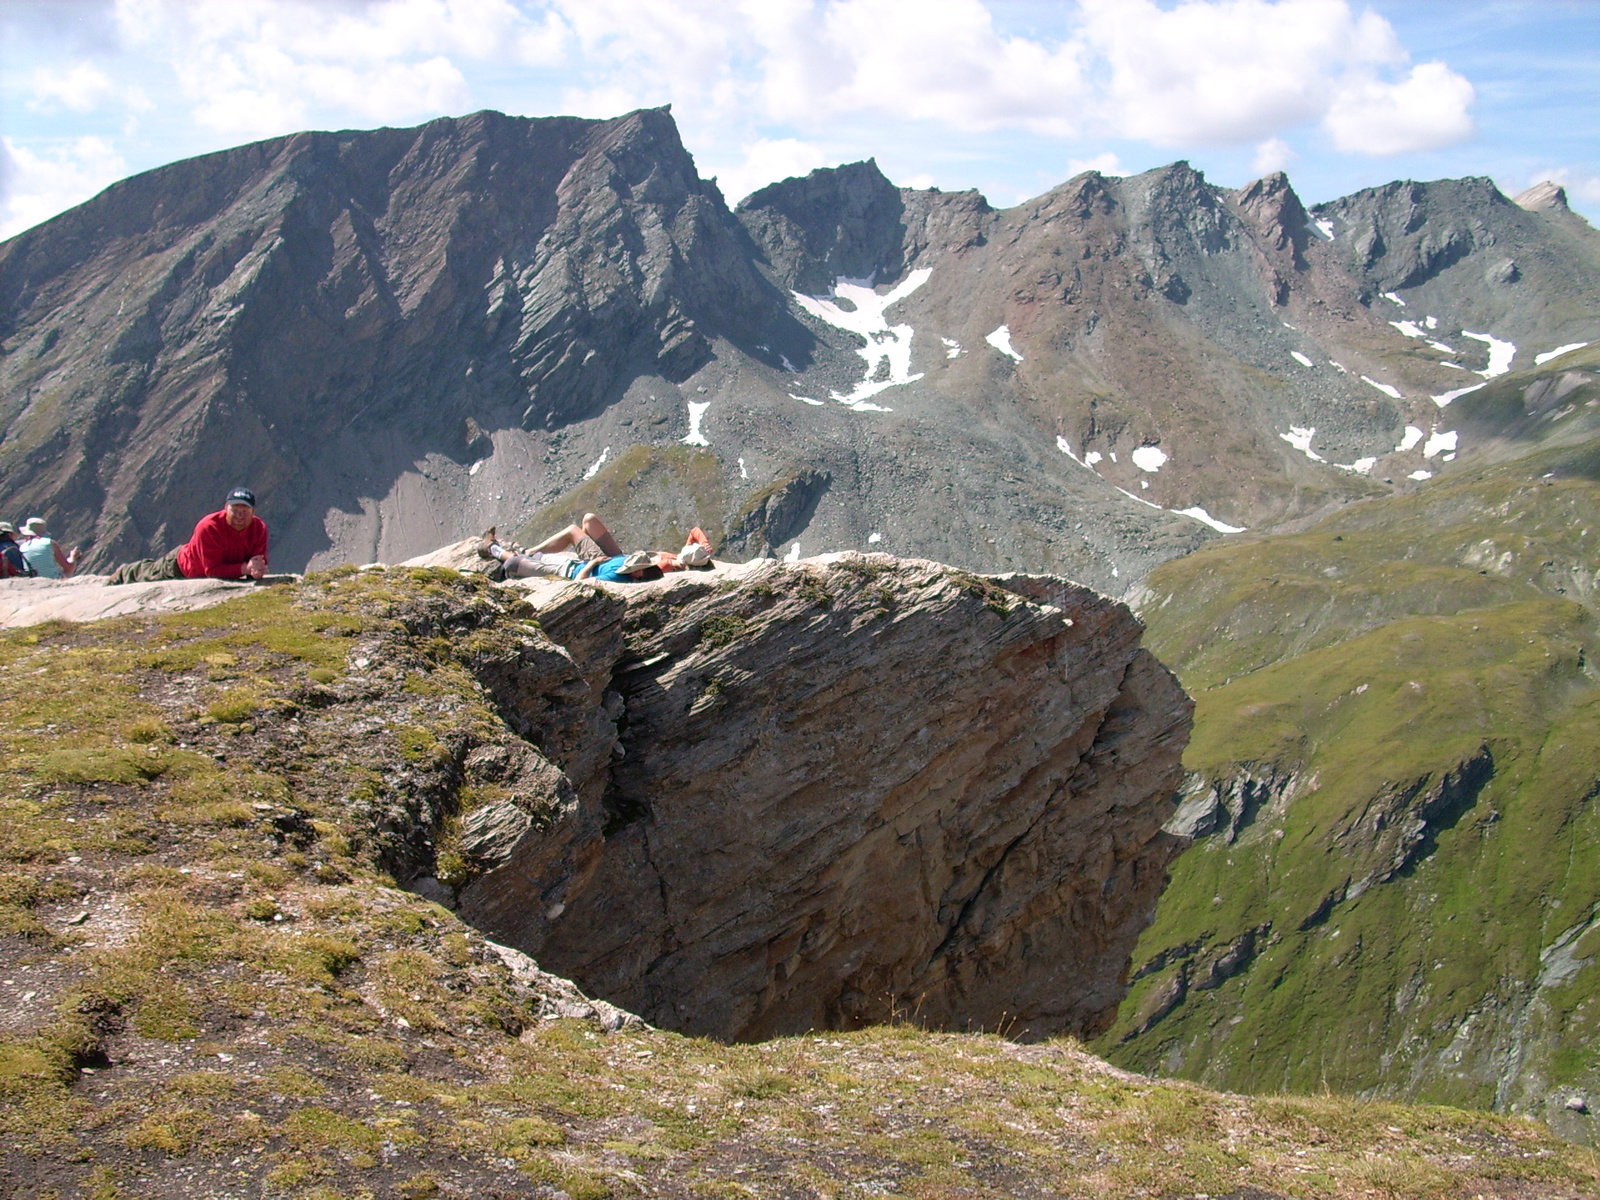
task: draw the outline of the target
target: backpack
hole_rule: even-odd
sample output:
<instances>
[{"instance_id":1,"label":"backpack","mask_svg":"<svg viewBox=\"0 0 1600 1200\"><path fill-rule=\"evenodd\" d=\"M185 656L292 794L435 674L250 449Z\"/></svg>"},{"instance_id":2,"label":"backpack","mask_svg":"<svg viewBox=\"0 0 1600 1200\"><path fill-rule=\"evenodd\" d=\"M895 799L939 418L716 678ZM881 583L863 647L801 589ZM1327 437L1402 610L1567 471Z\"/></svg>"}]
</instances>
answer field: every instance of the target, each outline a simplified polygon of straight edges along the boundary
<instances>
[{"instance_id":1,"label":"backpack","mask_svg":"<svg viewBox=\"0 0 1600 1200\"><path fill-rule=\"evenodd\" d=\"M20 548L14 540L0 545L0 564L3 564L4 571L0 578L21 577L36 577L37 573L22 554Z\"/></svg>"}]
</instances>

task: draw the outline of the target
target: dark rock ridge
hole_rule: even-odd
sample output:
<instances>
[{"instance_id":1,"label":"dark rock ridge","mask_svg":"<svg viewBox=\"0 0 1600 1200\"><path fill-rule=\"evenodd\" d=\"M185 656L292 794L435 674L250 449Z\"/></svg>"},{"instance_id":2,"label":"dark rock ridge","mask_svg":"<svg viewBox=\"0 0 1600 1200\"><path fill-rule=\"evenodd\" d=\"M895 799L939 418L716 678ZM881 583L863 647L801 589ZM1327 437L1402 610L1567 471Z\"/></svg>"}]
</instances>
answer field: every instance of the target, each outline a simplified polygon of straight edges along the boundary
<instances>
[{"instance_id":1,"label":"dark rock ridge","mask_svg":"<svg viewBox=\"0 0 1600 1200\"><path fill-rule=\"evenodd\" d=\"M1433 401L1556 347L1600 338L1600 238L1548 188L1509 202L1486 180L1396 183L1307 209L1281 173L1233 190L1214 186L1184 162L1121 180L1088 172L1010 210L993 210L979 193L896 188L870 160L772 184L730 211L713 183L701 180L665 109L601 121L478 114L410 129L298 134L149 171L0 246L0 510L45 516L66 540L89 542L92 566L169 547L242 476L257 485L283 567L405 558L489 524L547 532L601 499L625 542L651 545L698 523L752 552L800 540L806 552L875 547L982 570L1052 570L1112 591L1217 535L1217 522L1257 530L1413 485L1413 475L1446 469L1435 434L1455 432L1464 464L1499 430L1460 426ZM830 481L805 493L792 521L751 522L761 502L800 478ZM903 289L877 320L834 290L844 279Z\"/></svg>"},{"instance_id":2,"label":"dark rock ridge","mask_svg":"<svg viewBox=\"0 0 1600 1200\"><path fill-rule=\"evenodd\" d=\"M1123 606L1062 580L1037 576L985 579L927 562L854 555L830 561L763 565L738 578L694 577L623 593L564 583L534 586L540 629L475 668L524 742L479 748L464 760L466 780L509 797L464 811L456 843L470 873L429 875L428 853L396 856L396 870L495 939L658 1026L745 1040L908 1017L933 1027L1001 1029L1022 1038L1103 1030L1122 995L1129 952L1154 907L1178 839L1163 833L1190 724L1190 701L1139 643L1140 627Z\"/></svg>"}]
</instances>

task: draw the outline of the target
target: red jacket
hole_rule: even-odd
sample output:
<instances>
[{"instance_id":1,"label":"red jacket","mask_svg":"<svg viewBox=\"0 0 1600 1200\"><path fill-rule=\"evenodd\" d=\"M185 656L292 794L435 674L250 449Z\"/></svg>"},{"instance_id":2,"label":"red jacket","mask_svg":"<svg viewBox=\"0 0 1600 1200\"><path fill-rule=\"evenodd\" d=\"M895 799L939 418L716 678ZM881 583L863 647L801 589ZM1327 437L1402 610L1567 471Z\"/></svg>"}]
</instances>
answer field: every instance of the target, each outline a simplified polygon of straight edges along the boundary
<instances>
[{"instance_id":1,"label":"red jacket","mask_svg":"<svg viewBox=\"0 0 1600 1200\"><path fill-rule=\"evenodd\" d=\"M252 557L259 554L265 558L268 547L268 532L265 523L258 517L253 517L244 531L236 531L228 524L226 509L205 516L198 522L190 539L178 552L178 566L185 577L236 579L244 577L244 565Z\"/></svg>"}]
</instances>

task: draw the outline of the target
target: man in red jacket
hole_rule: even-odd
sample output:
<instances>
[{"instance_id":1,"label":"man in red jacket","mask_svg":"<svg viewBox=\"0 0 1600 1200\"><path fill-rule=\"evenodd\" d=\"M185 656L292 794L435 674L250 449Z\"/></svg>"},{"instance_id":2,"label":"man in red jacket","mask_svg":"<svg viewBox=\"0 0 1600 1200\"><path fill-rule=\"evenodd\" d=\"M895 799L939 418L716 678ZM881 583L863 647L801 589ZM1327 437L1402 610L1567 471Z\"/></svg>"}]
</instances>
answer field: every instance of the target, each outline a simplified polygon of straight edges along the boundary
<instances>
[{"instance_id":1,"label":"man in red jacket","mask_svg":"<svg viewBox=\"0 0 1600 1200\"><path fill-rule=\"evenodd\" d=\"M254 514L255 498L252 491L237 487L228 496L223 509L201 518L187 543L159 558L123 564L108 579L109 584L192 578L248 579L259 580L267 573L268 530L264 522Z\"/></svg>"}]
</instances>

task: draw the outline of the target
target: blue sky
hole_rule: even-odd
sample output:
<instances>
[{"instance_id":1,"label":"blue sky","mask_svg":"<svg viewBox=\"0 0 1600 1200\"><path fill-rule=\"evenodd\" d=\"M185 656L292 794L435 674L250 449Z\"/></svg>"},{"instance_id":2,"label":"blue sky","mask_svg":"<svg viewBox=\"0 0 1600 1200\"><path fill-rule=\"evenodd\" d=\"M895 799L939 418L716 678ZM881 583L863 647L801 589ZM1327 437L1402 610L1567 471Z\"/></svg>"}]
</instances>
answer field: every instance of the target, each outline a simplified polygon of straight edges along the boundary
<instances>
[{"instance_id":1,"label":"blue sky","mask_svg":"<svg viewBox=\"0 0 1600 1200\"><path fill-rule=\"evenodd\" d=\"M1563 181L1577 210L1600 219L1600 3L1480 3L1458 0L973 0L3 0L0 21L0 237L49 217L123 176L185 157L300 129L407 125L488 107L523 115L611 116L640 106L670 103L703 175L717 175L730 202L773 179L871 155L901 185L982 189L996 205L1016 204L1088 167L1129 174L1184 157L1228 187L1282 167L1309 203L1395 179L1490 175L1511 195L1543 177Z\"/></svg>"}]
</instances>

